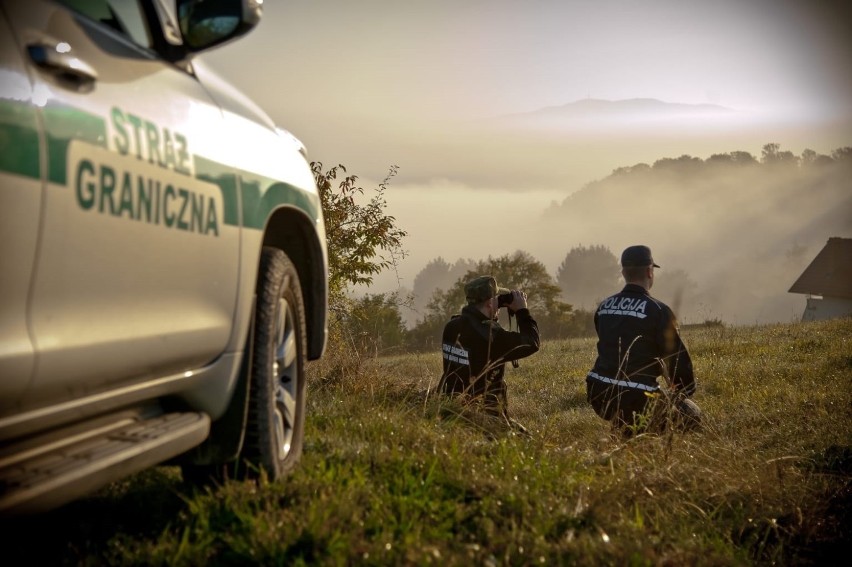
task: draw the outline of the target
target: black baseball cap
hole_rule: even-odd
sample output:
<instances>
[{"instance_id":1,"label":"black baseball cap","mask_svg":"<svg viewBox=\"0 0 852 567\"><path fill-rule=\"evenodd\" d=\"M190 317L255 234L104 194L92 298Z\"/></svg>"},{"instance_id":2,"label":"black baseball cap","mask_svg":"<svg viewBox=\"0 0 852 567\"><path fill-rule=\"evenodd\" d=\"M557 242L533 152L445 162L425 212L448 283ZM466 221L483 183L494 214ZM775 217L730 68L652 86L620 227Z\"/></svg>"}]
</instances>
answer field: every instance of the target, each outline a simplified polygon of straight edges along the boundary
<instances>
[{"instance_id":1,"label":"black baseball cap","mask_svg":"<svg viewBox=\"0 0 852 567\"><path fill-rule=\"evenodd\" d=\"M659 268L660 266L655 263L652 256L650 248L643 245L635 245L627 248L623 251L621 258L621 265L624 267L633 267L652 266Z\"/></svg>"}]
</instances>

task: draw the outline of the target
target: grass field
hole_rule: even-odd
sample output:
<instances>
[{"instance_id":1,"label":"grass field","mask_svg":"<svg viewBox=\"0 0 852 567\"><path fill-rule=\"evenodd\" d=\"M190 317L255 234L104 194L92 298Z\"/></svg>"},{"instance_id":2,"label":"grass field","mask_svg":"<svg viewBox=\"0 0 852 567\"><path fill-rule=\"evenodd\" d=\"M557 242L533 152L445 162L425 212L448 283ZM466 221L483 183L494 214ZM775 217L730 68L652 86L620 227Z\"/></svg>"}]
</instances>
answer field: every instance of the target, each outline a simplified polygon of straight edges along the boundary
<instances>
[{"instance_id":1,"label":"grass field","mask_svg":"<svg viewBox=\"0 0 852 567\"><path fill-rule=\"evenodd\" d=\"M595 357L592 338L545 342L540 352L507 372L511 414L532 432L527 438L427 393L440 374L439 353L351 360L346 368L333 356L312 368L306 450L298 470L282 483L231 482L199 492L182 485L179 470L167 467L143 473L45 516L3 527L5 565L667 565L841 565L852 534L852 320L734 328L719 326L683 331L697 372L699 391L695 399L706 415L701 432L638 436L627 441L616 438L586 403L584 377Z\"/></svg>"}]
</instances>

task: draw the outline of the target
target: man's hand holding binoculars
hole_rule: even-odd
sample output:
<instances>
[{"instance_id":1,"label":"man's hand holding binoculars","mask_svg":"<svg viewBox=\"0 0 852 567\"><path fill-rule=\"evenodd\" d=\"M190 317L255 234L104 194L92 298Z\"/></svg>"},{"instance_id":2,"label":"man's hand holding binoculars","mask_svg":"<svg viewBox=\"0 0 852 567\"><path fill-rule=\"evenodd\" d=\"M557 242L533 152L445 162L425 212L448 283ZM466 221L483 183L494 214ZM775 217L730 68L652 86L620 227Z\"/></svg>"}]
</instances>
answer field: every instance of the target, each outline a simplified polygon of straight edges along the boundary
<instances>
[{"instance_id":1,"label":"man's hand holding binoculars","mask_svg":"<svg viewBox=\"0 0 852 567\"><path fill-rule=\"evenodd\" d=\"M526 293L519 290L513 290L507 293L498 295L498 308L502 307L506 307L510 313L518 312L518 310L527 308L527 297Z\"/></svg>"}]
</instances>

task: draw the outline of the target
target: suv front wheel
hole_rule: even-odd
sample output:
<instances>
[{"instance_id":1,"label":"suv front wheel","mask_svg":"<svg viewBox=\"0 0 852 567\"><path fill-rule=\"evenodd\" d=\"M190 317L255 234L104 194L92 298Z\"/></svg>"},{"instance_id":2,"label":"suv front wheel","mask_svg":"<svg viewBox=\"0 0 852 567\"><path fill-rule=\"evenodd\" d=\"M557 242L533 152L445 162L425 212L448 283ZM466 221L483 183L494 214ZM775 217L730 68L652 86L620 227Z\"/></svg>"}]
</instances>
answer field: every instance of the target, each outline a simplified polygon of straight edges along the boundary
<instances>
[{"instance_id":1,"label":"suv front wheel","mask_svg":"<svg viewBox=\"0 0 852 567\"><path fill-rule=\"evenodd\" d=\"M262 251L258 274L249 407L249 413L242 460L254 468L264 470L270 480L278 479L290 472L299 460L303 447L306 387L305 364L306 336L304 302L296 268L284 252L277 248L265 247Z\"/></svg>"}]
</instances>

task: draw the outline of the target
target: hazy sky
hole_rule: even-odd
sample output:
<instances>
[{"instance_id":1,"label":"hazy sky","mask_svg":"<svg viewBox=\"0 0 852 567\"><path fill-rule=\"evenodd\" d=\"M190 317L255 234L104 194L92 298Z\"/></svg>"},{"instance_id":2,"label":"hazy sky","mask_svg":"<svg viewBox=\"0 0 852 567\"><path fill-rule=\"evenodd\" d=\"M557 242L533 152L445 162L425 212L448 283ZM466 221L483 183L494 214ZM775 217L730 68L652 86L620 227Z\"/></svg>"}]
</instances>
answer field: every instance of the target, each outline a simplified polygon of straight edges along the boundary
<instances>
[{"instance_id":1,"label":"hazy sky","mask_svg":"<svg viewBox=\"0 0 852 567\"><path fill-rule=\"evenodd\" d=\"M533 110L585 98L619 99L644 97L684 103L716 103L740 109L794 113L849 113L852 97L852 9L849 1L821 0L376 0L281 0L265 2L263 22L245 39L211 54L208 59L220 70L257 96L274 116L285 122L307 116L321 120L359 118L412 121L451 117L464 118Z\"/></svg>"},{"instance_id":2,"label":"hazy sky","mask_svg":"<svg viewBox=\"0 0 852 567\"><path fill-rule=\"evenodd\" d=\"M449 260L509 252L520 233L535 231L536 217L554 200L559 201L585 183L608 175L616 167L688 153L705 159L713 152L745 150L759 157L762 144L775 141L797 154L807 147L825 153L852 142L852 0L266 0L262 23L246 37L203 57L253 98L281 125L306 143L310 158L330 165L342 163L365 180L380 180L392 163L401 167L388 195L388 208L409 235L405 245L411 254L401 267L402 283L410 288L415 274L431 259L440 255ZM587 146L582 138L552 143L551 139L465 137L458 125L507 114L523 113L589 98L611 100L651 98L673 103L722 105L762 121L748 132L740 130L713 131L714 138L688 125L666 137L618 136ZM450 240L447 227L467 222L469 235L461 242ZM576 242L548 255L556 259ZM505 232L503 239L492 235L495 225ZM553 272L558 262L547 260Z\"/></svg>"}]
</instances>

